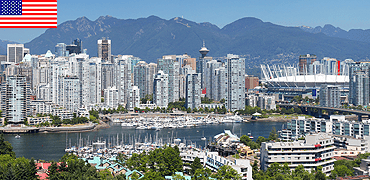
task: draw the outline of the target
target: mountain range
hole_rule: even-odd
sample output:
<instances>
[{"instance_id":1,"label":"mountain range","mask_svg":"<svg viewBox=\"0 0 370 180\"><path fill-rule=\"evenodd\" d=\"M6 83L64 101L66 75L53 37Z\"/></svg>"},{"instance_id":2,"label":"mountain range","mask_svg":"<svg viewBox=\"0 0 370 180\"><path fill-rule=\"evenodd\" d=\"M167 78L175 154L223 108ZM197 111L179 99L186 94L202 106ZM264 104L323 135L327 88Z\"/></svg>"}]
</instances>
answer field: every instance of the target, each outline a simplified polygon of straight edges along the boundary
<instances>
[{"instance_id":1,"label":"mountain range","mask_svg":"<svg viewBox=\"0 0 370 180\"><path fill-rule=\"evenodd\" d=\"M333 25L327 24L323 26L325 27L318 26L314 28L306 26L300 26L301 29L307 32L314 33L314 34L318 33L322 33L326 35L331 37L335 37L353 40L358 41L366 42L370 42L370 29L365 30L359 29L352 29L348 31L346 31L338 27L334 27Z\"/></svg>"},{"instance_id":2,"label":"mountain range","mask_svg":"<svg viewBox=\"0 0 370 180\"><path fill-rule=\"evenodd\" d=\"M275 24L251 17L241 18L221 28L209 22L198 23L177 17L168 20L153 16L136 19L120 19L109 16L102 16L94 21L84 17L62 23L56 29L48 29L42 34L26 44L25 47L30 48L32 54L42 54L49 50L54 51L55 44L60 43L70 44L74 39L78 38L82 40L84 49L86 48L89 56L97 56L97 40L106 37L112 40L112 54L130 54L139 57L148 62L155 62L164 55L179 54L186 53L193 57L200 57L199 50L204 40L209 51L208 56L223 57L229 53L241 55L246 58L246 66L250 68L256 68L262 63L274 64L279 63L297 63L298 56L304 54L316 54L318 58L331 57L343 60L349 58L359 61L370 59L370 30L355 30L345 31L330 25L322 27L311 28L306 26L296 27L288 27ZM4 54L1 48L0 53Z\"/></svg>"}]
</instances>

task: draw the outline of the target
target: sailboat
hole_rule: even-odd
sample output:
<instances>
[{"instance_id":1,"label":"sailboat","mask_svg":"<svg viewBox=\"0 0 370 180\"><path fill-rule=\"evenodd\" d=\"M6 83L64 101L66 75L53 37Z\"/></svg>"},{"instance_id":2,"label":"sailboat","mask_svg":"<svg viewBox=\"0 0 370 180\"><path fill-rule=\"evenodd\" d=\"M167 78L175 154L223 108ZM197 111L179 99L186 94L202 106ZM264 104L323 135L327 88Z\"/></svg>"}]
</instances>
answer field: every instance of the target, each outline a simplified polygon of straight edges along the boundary
<instances>
[{"instance_id":1,"label":"sailboat","mask_svg":"<svg viewBox=\"0 0 370 180\"><path fill-rule=\"evenodd\" d=\"M249 132L248 135L250 139L254 139L254 138L251 134L251 132Z\"/></svg>"},{"instance_id":2,"label":"sailboat","mask_svg":"<svg viewBox=\"0 0 370 180\"><path fill-rule=\"evenodd\" d=\"M206 137L204 137L204 130L203 133L203 137L200 139L203 141L207 140L206 139Z\"/></svg>"}]
</instances>

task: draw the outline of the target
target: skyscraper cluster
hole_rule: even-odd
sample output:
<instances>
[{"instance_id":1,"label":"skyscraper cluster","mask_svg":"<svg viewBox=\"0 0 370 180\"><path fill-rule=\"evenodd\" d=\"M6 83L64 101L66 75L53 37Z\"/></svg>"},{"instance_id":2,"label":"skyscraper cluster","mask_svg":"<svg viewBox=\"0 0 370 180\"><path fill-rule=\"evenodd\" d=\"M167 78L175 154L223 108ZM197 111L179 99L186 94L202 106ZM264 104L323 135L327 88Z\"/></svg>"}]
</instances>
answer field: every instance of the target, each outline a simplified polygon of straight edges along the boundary
<instances>
[{"instance_id":1,"label":"skyscraper cluster","mask_svg":"<svg viewBox=\"0 0 370 180\"><path fill-rule=\"evenodd\" d=\"M244 109L245 101L244 95L245 77L245 60L236 55L229 54L226 58L217 61L206 55L209 51L204 44L200 51L201 55L198 60L186 54L180 55L166 55L161 58L157 59L157 63L149 63L131 55L111 55L111 40L103 38L97 41L98 57L90 57L82 47L82 41L78 39L74 40L70 46L59 42L55 47L54 54L50 51L40 55L30 55L30 51L21 44L8 45L8 51L7 62L1 62L2 72L1 80L2 84L1 95L3 100L1 106L7 117L16 111L19 116L14 116L14 122L19 122L30 114L56 112L65 114L68 118L71 113L98 108L113 109L121 105L131 110L143 103L155 104L155 107L166 108L170 102L174 102L184 99L186 108L194 109L200 107L201 97L205 96L216 101L224 99L226 108L232 111ZM140 102L143 97L153 97L153 101L149 98L147 102ZM22 98L17 97L18 94L22 94Z\"/></svg>"}]
</instances>

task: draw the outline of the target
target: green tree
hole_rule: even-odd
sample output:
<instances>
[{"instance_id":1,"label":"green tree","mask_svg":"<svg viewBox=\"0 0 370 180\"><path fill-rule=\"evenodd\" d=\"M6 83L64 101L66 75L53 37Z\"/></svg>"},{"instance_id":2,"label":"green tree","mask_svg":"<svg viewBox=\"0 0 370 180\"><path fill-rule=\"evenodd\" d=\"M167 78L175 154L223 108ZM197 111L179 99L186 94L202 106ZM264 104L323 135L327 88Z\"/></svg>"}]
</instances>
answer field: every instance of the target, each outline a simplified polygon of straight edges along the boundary
<instances>
[{"instance_id":1,"label":"green tree","mask_svg":"<svg viewBox=\"0 0 370 180\"><path fill-rule=\"evenodd\" d=\"M326 176L322 171L322 166L319 166L317 169L317 171L315 175L315 180L326 180Z\"/></svg>"},{"instance_id":2,"label":"green tree","mask_svg":"<svg viewBox=\"0 0 370 180\"><path fill-rule=\"evenodd\" d=\"M140 177L138 173L137 172L133 172L131 175L131 180L138 180Z\"/></svg>"},{"instance_id":3,"label":"green tree","mask_svg":"<svg viewBox=\"0 0 370 180\"><path fill-rule=\"evenodd\" d=\"M160 172L150 171L146 173L145 172L144 178L143 176L142 180L165 180L165 179L161 174Z\"/></svg>"},{"instance_id":4,"label":"green tree","mask_svg":"<svg viewBox=\"0 0 370 180\"><path fill-rule=\"evenodd\" d=\"M105 170L99 172L99 176L101 180L106 180L113 179L113 175L112 174L109 170L105 169Z\"/></svg>"},{"instance_id":5,"label":"green tree","mask_svg":"<svg viewBox=\"0 0 370 180\"><path fill-rule=\"evenodd\" d=\"M348 169L348 167L344 165L338 165L340 166L335 166L333 172L332 170L331 175L330 178L331 176L334 180L336 177L341 177L352 176L354 175L353 170Z\"/></svg>"},{"instance_id":6,"label":"green tree","mask_svg":"<svg viewBox=\"0 0 370 180\"><path fill-rule=\"evenodd\" d=\"M256 141L257 144L261 145L262 142L267 142L268 140L268 139L262 136L259 136Z\"/></svg>"},{"instance_id":7,"label":"green tree","mask_svg":"<svg viewBox=\"0 0 370 180\"><path fill-rule=\"evenodd\" d=\"M219 168L216 174L212 175L212 178L216 178L218 180L241 180L241 177L239 173L238 175L238 172L230 166L226 165L224 165Z\"/></svg>"},{"instance_id":8,"label":"green tree","mask_svg":"<svg viewBox=\"0 0 370 180\"><path fill-rule=\"evenodd\" d=\"M206 168L200 168L196 170L194 174L192 179L195 180L209 180L209 176L210 178L212 173L210 169Z\"/></svg>"},{"instance_id":9,"label":"green tree","mask_svg":"<svg viewBox=\"0 0 370 180\"><path fill-rule=\"evenodd\" d=\"M11 144L7 141L6 142L2 133L0 133L0 155L8 154L9 155L14 158L15 158L15 153L13 152L13 148Z\"/></svg>"},{"instance_id":10,"label":"green tree","mask_svg":"<svg viewBox=\"0 0 370 180\"><path fill-rule=\"evenodd\" d=\"M198 168L199 169L200 169L204 167L202 165L199 158L197 157L196 157L193 162L190 166L191 170L190 168L190 172L193 176Z\"/></svg>"},{"instance_id":11,"label":"green tree","mask_svg":"<svg viewBox=\"0 0 370 180\"><path fill-rule=\"evenodd\" d=\"M49 179L51 180L68 179L98 179L100 178L100 174L96 171L96 168L91 166L91 165L80 159L75 155L71 154L66 154L60 160L62 163L58 165L54 162L49 168Z\"/></svg>"},{"instance_id":12,"label":"green tree","mask_svg":"<svg viewBox=\"0 0 370 180\"><path fill-rule=\"evenodd\" d=\"M185 177L182 176L178 174L174 174L176 175L172 175L172 179L175 180L185 180Z\"/></svg>"},{"instance_id":13,"label":"green tree","mask_svg":"<svg viewBox=\"0 0 370 180\"><path fill-rule=\"evenodd\" d=\"M276 140L274 141L278 140L278 135L275 127L274 126L269 135L268 141L269 140Z\"/></svg>"}]
</instances>

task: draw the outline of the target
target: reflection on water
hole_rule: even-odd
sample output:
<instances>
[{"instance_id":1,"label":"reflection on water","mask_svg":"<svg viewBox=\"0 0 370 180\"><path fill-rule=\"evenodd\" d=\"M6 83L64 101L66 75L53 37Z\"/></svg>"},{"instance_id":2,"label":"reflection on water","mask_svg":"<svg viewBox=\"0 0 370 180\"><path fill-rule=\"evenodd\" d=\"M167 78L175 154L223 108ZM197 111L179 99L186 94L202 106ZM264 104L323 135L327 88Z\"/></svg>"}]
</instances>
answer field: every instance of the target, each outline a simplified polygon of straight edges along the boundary
<instances>
[{"instance_id":1,"label":"reflection on water","mask_svg":"<svg viewBox=\"0 0 370 180\"><path fill-rule=\"evenodd\" d=\"M18 157L22 157L46 160L58 160L65 154L64 150L68 144L76 145L80 136L84 139L95 140L98 138L109 139L119 136L119 142L123 140L126 144L129 143L129 137L137 139L140 137L141 141L143 141L145 137L154 137L157 133L158 138L162 138L165 143L171 137L184 139L188 142L197 143L197 146L204 146L205 142L201 140L203 133L207 140L220 133L225 129L233 130L238 136L250 133L257 139L258 136L268 137L273 127L280 131L284 122L250 122L248 123L234 123L236 124L229 123L213 125L206 125L195 127L176 129L162 129L161 131L147 130L138 130L126 127L121 127L120 124L110 124L111 128L103 129L97 131L77 133L49 133L27 134L21 134L21 138L17 139L16 140L15 135L4 135L6 140L12 144L14 153L15 152Z\"/></svg>"}]
</instances>

